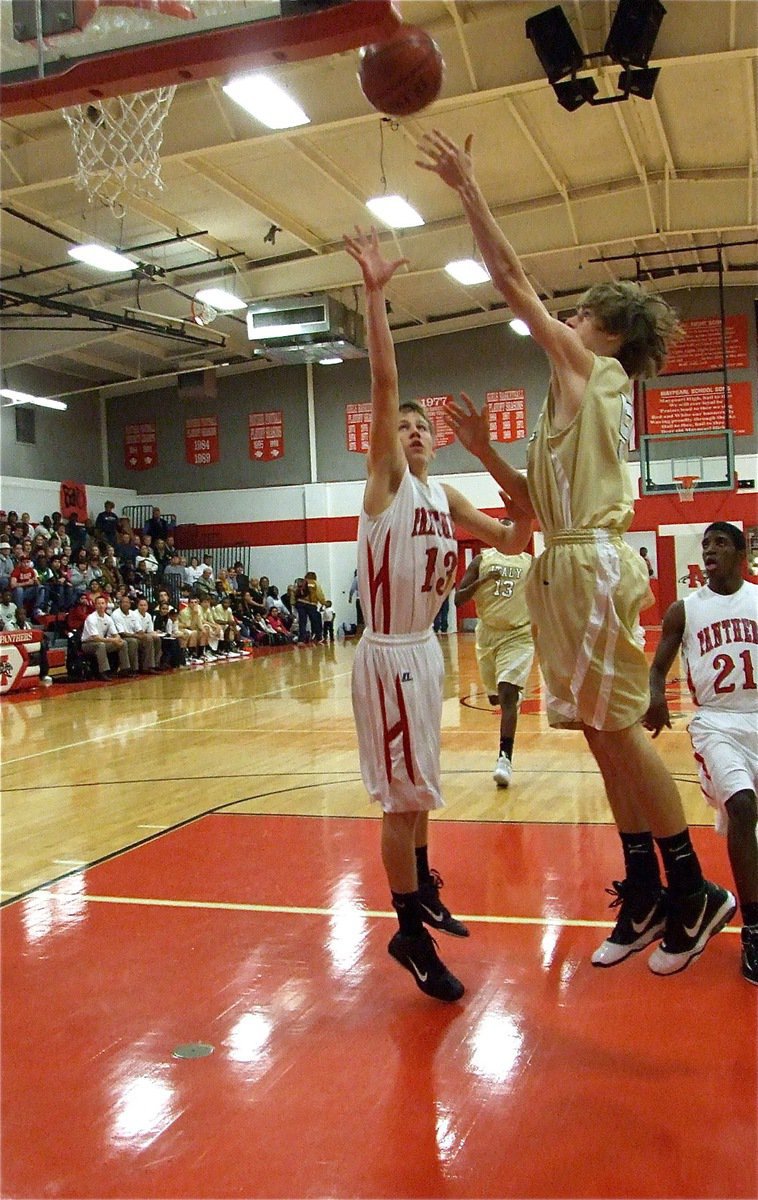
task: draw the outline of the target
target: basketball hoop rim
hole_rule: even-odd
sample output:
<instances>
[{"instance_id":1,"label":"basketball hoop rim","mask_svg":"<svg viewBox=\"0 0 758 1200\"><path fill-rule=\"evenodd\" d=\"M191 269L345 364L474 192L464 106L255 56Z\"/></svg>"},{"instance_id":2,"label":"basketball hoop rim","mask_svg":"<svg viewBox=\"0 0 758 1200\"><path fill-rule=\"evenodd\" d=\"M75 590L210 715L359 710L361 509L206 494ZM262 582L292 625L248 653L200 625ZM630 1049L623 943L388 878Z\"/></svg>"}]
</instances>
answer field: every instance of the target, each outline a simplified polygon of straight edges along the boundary
<instances>
[{"instance_id":1,"label":"basketball hoop rim","mask_svg":"<svg viewBox=\"0 0 758 1200\"><path fill-rule=\"evenodd\" d=\"M700 476L684 476L674 477L673 481L676 487L680 502L693 502L695 489L699 481Z\"/></svg>"}]
</instances>

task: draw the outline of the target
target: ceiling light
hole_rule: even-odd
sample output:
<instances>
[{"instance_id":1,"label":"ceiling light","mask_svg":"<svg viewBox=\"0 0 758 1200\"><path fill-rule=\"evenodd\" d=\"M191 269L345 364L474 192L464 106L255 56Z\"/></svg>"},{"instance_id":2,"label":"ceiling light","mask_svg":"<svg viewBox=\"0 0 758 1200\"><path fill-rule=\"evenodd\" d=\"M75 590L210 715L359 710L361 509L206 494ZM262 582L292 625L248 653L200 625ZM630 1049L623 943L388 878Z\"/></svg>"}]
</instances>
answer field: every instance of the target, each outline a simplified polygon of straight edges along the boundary
<instances>
[{"instance_id":1,"label":"ceiling light","mask_svg":"<svg viewBox=\"0 0 758 1200\"><path fill-rule=\"evenodd\" d=\"M530 336L530 329L526 322L519 318L515 318L509 321L509 328L515 333L520 336Z\"/></svg>"},{"instance_id":2,"label":"ceiling light","mask_svg":"<svg viewBox=\"0 0 758 1200\"><path fill-rule=\"evenodd\" d=\"M234 78L224 85L222 90L232 99L263 124L272 129L292 128L310 123L310 119L298 104L276 83L264 74L254 73Z\"/></svg>"},{"instance_id":3,"label":"ceiling light","mask_svg":"<svg viewBox=\"0 0 758 1200\"><path fill-rule=\"evenodd\" d=\"M386 195L368 200L365 205L378 219L391 228L407 228L421 226L425 224L423 217L406 201L398 195Z\"/></svg>"},{"instance_id":4,"label":"ceiling light","mask_svg":"<svg viewBox=\"0 0 758 1200\"><path fill-rule=\"evenodd\" d=\"M319 365L332 365L339 364L343 362L343 358L336 356L331 357L325 357L318 360Z\"/></svg>"},{"instance_id":5,"label":"ceiling light","mask_svg":"<svg viewBox=\"0 0 758 1200\"><path fill-rule=\"evenodd\" d=\"M202 304L208 305L219 311L232 311L246 308L248 303L232 293L219 288L207 288L196 292L194 298Z\"/></svg>"},{"instance_id":6,"label":"ceiling light","mask_svg":"<svg viewBox=\"0 0 758 1200\"><path fill-rule=\"evenodd\" d=\"M131 259L107 247L93 243L74 246L68 250L69 256L97 269L109 272L129 272L137 268L138 264Z\"/></svg>"},{"instance_id":7,"label":"ceiling light","mask_svg":"<svg viewBox=\"0 0 758 1200\"><path fill-rule=\"evenodd\" d=\"M470 258L448 262L444 270L453 278L460 283L468 286L488 282L491 277L482 264Z\"/></svg>"},{"instance_id":8,"label":"ceiling light","mask_svg":"<svg viewBox=\"0 0 758 1200\"><path fill-rule=\"evenodd\" d=\"M0 396L9 399L14 404L20 404L27 403L46 408L64 411L67 410L67 404L61 401L44 397L40 397L10 389L0 389Z\"/></svg>"}]
</instances>

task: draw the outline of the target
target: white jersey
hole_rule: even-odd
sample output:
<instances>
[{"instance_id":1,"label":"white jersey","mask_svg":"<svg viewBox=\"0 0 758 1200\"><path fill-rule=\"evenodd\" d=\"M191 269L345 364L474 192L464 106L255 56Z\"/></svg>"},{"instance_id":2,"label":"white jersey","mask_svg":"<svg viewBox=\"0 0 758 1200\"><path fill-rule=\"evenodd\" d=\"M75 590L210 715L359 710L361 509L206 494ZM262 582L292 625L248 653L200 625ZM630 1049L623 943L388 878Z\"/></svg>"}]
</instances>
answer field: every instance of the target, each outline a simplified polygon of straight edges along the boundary
<instances>
[{"instance_id":1,"label":"white jersey","mask_svg":"<svg viewBox=\"0 0 758 1200\"><path fill-rule=\"evenodd\" d=\"M387 509L374 519L361 510L358 538L358 560L359 590L367 631L387 635L406 635L429 630L444 599L454 585L457 565L457 543L446 493L440 484L431 479L424 485L406 468L398 491Z\"/></svg>"},{"instance_id":2,"label":"white jersey","mask_svg":"<svg viewBox=\"0 0 758 1200\"><path fill-rule=\"evenodd\" d=\"M744 582L738 591L730 595L721 595L706 585L684 599L685 624L682 651L690 691L697 710L695 721L702 714L711 720L722 712L724 728L731 728L736 713L758 714L758 586Z\"/></svg>"}]
</instances>

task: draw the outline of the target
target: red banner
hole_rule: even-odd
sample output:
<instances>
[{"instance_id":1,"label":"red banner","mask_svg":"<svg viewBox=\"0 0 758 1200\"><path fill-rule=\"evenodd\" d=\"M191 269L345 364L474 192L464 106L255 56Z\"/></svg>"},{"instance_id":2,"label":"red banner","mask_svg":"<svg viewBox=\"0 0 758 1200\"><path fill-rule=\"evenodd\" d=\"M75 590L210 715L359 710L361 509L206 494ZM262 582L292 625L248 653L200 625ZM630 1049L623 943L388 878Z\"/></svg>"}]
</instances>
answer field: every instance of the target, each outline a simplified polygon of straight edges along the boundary
<instances>
[{"instance_id":1,"label":"red banner","mask_svg":"<svg viewBox=\"0 0 758 1200\"><path fill-rule=\"evenodd\" d=\"M156 423L150 423L132 424L126 425L124 432L124 460L126 469L137 471L153 468L157 465L157 440Z\"/></svg>"},{"instance_id":2,"label":"red banner","mask_svg":"<svg viewBox=\"0 0 758 1200\"><path fill-rule=\"evenodd\" d=\"M526 419L526 397L524 389L493 390L486 393L489 415L489 429L491 439L496 442L507 443L523 439L527 436Z\"/></svg>"},{"instance_id":3,"label":"red banner","mask_svg":"<svg viewBox=\"0 0 758 1200\"><path fill-rule=\"evenodd\" d=\"M37 685L39 681L39 666L30 666L29 654L38 651L43 636L40 630L25 630L0 631L0 694Z\"/></svg>"},{"instance_id":4,"label":"red banner","mask_svg":"<svg viewBox=\"0 0 758 1200\"><path fill-rule=\"evenodd\" d=\"M80 521L84 522L88 514L87 492L86 485L71 481L60 482L59 504L62 517L67 520L72 514L76 514Z\"/></svg>"},{"instance_id":5,"label":"red banner","mask_svg":"<svg viewBox=\"0 0 758 1200\"><path fill-rule=\"evenodd\" d=\"M660 375L687 374L723 370L724 360L722 337L722 324L719 317L684 320L682 324L685 334L684 338L672 346ZM724 337L726 344L726 369L745 369L749 367L747 314L737 314L724 318Z\"/></svg>"},{"instance_id":6,"label":"red banner","mask_svg":"<svg viewBox=\"0 0 758 1200\"><path fill-rule=\"evenodd\" d=\"M672 434L686 432L714 430L725 427L724 389L722 384L714 384L666 389L647 389L646 396L647 418L647 431L651 434ZM729 426L735 435L750 435L754 431L752 386L750 382L737 382L729 385Z\"/></svg>"},{"instance_id":7,"label":"red banner","mask_svg":"<svg viewBox=\"0 0 758 1200\"><path fill-rule=\"evenodd\" d=\"M434 435L434 448L438 449L454 442L456 437L453 432L445 422L443 409L445 403L452 400L452 395L441 395L437 396L427 396L418 398L417 402L424 408L426 414L430 421Z\"/></svg>"},{"instance_id":8,"label":"red banner","mask_svg":"<svg viewBox=\"0 0 758 1200\"><path fill-rule=\"evenodd\" d=\"M185 419L185 428L186 461L192 465L204 466L217 462L219 458L218 435L218 419L216 415Z\"/></svg>"},{"instance_id":9,"label":"red banner","mask_svg":"<svg viewBox=\"0 0 758 1200\"><path fill-rule=\"evenodd\" d=\"M367 453L369 448L372 409L370 404L347 404L346 409L346 447L349 452Z\"/></svg>"},{"instance_id":10,"label":"red banner","mask_svg":"<svg viewBox=\"0 0 758 1200\"><path fill-rule=\"evenodd\" d=\"M283 457L284 453L283 426L283 414L281 410L262 413L250 413L248 421L249 425L249 458L260 461L271 461Z\"/></svg>"}]
</instances>

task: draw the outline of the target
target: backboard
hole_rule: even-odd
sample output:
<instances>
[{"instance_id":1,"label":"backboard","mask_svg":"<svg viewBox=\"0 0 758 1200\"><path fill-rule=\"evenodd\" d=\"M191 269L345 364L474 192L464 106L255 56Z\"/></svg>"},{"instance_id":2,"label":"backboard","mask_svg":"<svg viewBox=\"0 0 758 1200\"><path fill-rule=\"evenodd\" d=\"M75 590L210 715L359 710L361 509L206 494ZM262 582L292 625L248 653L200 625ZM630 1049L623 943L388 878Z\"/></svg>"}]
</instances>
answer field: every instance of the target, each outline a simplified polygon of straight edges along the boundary
<instances>
[{"instance_id":1,"label":"backboard","mask_svg":"<svg viewBox=\"0 0 758 1200\"><path fill-rule=\"evenodd\" d=\"M37 29L37 0L1 0L0 5L0 105L4 117L83 104L106 97L133 93L346 51L390 36L402 23L390 0L117 0L40 0L43 28Z\"/></svg>"},{"instance_id":2,"label":"backboard","mask_svg":"<svg viewBox=\"0 0 758 1200\"><path fill-rule=\"evenodd\" d=\"M735 486L735 469L732 431L726 428L707 431L658 435L643 434L640 440L640 479L641 495L676 493L681 490L681 479L693 480L695 491L732 491Z\"/></svg>"}]
</instances>

